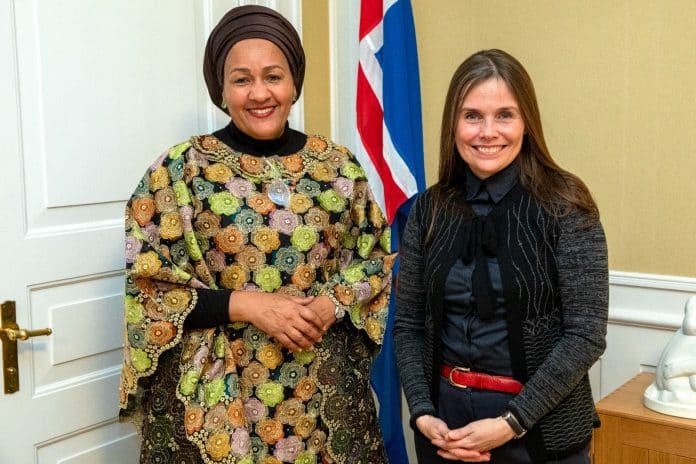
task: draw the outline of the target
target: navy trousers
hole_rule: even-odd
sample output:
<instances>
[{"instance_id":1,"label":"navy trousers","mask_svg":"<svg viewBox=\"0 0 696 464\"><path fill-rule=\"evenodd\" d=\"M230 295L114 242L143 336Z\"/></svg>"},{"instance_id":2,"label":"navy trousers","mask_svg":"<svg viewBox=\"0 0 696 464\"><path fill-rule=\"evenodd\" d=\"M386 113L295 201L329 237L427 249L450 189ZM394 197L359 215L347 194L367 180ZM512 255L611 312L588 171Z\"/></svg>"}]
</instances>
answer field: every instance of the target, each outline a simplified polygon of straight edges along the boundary
<instances>
[{"instance_id":1,"label":"navy trousers","mask_svg":"<svg viewBox=\"0 0 696 464\"><path fill-rule=\"evenodd\" d=\"M452 386L447 380L441 377L439 388L439 404L440 418L447 424L450 429L460 428L475 420L500 416L505 410L513 395L507 393L473 389L469 388L463 389ZM500 464L533 464L531 459L525 447L525 436L520 439L514 439L495 449L491 450L491 463ZM419 432L415 431L415 447L419 464L451 464L456 461L447 460L437 455L437 448L430 443L428 439ZM589 464L589 444L585 449L559 460L547 461L547 464Z\"/></svg>"}]
</instances>

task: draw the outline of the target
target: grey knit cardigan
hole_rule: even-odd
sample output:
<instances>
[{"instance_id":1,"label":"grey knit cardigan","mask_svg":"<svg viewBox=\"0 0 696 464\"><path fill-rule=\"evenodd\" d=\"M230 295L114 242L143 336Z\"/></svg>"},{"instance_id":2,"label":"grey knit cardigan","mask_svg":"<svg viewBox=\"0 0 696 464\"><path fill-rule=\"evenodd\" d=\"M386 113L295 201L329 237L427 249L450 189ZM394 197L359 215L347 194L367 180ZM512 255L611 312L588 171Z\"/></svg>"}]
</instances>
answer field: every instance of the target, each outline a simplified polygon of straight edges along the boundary
<instances>
[{"instance_id":1,"label":"grey knit cardigan","mask_svg":"<svg viewBox=\"0 0 696 464\"><path fill-rule=\"evenodd\" d=\"M491 211L497 233L497 255L503 284L513 376L525 385L523 390L510 401L508 408L528 427L527 448L535 463L560 458L583 448L590 441L593 426L599 426L589 383L588 370L604 351L608 308L608 275L606 242L601 224L578 211L558 220L547 214L526 190L518 185ZM443 318L443 293L446 276L461 250L464 230L474 214L460 200L434 205L432 191L428 190L419 196L411 210L400 245L400 268L396 292L396 316L393 330L397 363L413 426L416 418L424 414L437 415L437 390L441 349L440 336Z\"/></svg>"}]
</instances>

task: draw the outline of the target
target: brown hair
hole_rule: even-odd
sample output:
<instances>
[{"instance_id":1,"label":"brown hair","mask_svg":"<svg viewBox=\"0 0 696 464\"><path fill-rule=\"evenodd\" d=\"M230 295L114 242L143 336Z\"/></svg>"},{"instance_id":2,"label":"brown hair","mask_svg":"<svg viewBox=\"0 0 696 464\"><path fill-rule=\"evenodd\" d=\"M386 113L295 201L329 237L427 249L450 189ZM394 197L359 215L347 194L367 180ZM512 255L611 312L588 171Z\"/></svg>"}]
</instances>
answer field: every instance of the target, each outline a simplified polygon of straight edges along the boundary
<instances>
[{"instance_id":1,"label":"brown hair","mask_svg":"<svg viewBox=\"0 0 696 464\"><path fill-rule=\"evenodd\" d=\"M465 181L465 164L456 147L454 139L462 101L473 87L491 78L497 78L503 80L517 100L525 128L524 139L518 156L520 168L520 182L542 206L547 213L555 217L562 217L577 209L585 211L593 221L599 218L598 209L586 185L576 176L558 166L549 153L544 137L539 110L532 81L525 69L515 58L501 50L491 49L477 52L465 60L456 70L450 83L443 112L440 143L440 156L438 180L433 190L435 202L447 201L457 189L461 189Z\"/></svg>"}]
</instances>

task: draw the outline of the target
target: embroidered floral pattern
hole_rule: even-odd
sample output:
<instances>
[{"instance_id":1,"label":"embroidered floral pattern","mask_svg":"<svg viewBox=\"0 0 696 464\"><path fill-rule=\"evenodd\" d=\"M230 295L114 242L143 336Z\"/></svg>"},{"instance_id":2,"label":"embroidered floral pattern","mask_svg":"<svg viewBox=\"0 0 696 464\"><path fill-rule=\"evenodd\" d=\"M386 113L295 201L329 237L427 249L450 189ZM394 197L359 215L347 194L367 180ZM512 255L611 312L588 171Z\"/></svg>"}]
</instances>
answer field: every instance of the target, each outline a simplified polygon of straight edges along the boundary
<instances>
[{"instance_id":1,"label":"embroidered floral pattern","mask_svg":"<svg viewBox=\"0 0 696 464\"><path fill-rule=\"evenodd\" d=\"M367 187L363 171L348 151L317 136L310 136L302 151L287 156L261 157L234 152L213 136L204 136L176 146L159 158L140 182L127 208L125 326L126 350L121 389L121 407L134 400L140 377L164 376L177 386L160 391L155 386L149 395L147 437L150 459L166 459L176 450L197 449L205 463L241 464L290 462L300 464L357 462L386 463L368 383L370 362L385 328L392 264L388 228ZM348 310L349 317L334 325L313 350L291 353L254 326L244 322L203 330L183 330L183 322L197 303L197 287L274 292L302 296L329 293ZM160 366L160 357L174 347L182 352ZM184 444L172 424L178 419L187 436Z\"/></svg>"}]
</instances>

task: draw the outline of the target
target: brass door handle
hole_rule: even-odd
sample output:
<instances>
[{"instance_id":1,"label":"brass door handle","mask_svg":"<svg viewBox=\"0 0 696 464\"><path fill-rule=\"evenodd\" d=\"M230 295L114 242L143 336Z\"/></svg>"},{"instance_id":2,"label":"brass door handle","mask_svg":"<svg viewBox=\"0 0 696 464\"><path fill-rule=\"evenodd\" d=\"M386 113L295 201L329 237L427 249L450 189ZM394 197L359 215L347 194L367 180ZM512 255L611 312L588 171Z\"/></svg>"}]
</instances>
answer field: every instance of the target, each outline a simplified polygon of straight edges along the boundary
<instances>
[{"instance_id":1,"label":"brass door handle","mask_svg":"<svg viewBox=\"0 0 696 464\"><path fill-rule=\"evenodd\" d=\"M32 337L47 335L52 335L52 329L48 328L32 330L19 328L16 322L16 310L14 301L4 301L0 307L0 341L2 342L4 391L7 394L14 393L19 390L19 376L17 342L19 340L26 340Z\"/></svg>"},{"instance_id":2,"label":"brass door handle","mask_svg":"<svg viewBox=\"0 0 696 464\"><path fill-rule=\"evenodd\" d=\"M22 329L4 328L0 328L0 334L5 334L10 341L21 340L26 340L32 337L41 336L47 336L52 334L52 329L48 328L32 330Z\"/></svg>"}]
</instances>

